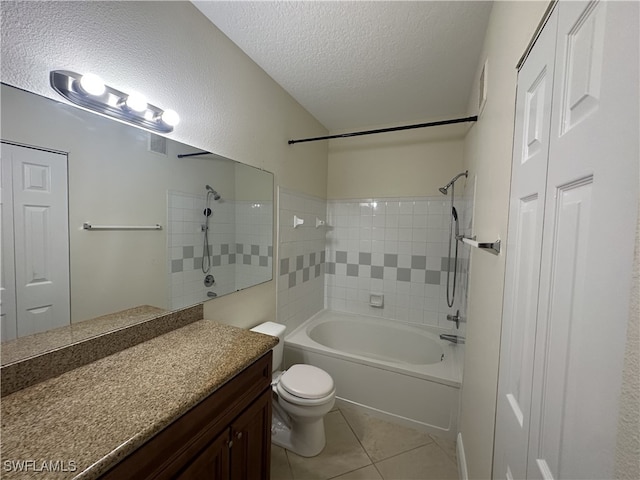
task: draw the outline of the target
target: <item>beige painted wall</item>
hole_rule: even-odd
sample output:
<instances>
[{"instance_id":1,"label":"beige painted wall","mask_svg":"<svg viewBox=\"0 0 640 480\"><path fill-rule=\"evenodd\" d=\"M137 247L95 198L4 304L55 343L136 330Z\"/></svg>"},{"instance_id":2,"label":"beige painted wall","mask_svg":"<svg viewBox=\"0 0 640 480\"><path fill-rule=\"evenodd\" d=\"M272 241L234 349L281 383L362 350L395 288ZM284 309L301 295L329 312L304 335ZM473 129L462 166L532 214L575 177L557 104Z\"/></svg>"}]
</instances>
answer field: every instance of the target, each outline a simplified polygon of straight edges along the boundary
<instances>
[{"instance_id":1,"label":"beige painted wall","mask_svg":"<svg viewBox=\"0 0 640 480\"><path fill-rule=\"evenodd\" d=\"M2 2L2 82L59 100L59 96L48 86L49 70L58 69L99 73L109 85L124 91L143 91L154 105L179 111L181 122L170 137L182 142L273 172L276 184L321 197L326 196L327 170L327 144L323 142L290 147L286 139L323 135L328 133L318 122L213 25L190 2ZM205 304L205 316L245 327L266 319L275 319L276 291L275 280Z\"/></svg>"},{"instance_id":2,"label":"beige painted wall","mask_svg":"<svg viewBox=\"0 0 640 480\"><path fill-rule=\"evenodd\" d=\"M616 450L615 479L634 480L640 479L640 215L636 230L636 239L628 326L624 365L618 422L618 432Z\"/></svg>"},{"instance_id":3,"label":"beige painted wall","mask_svg":"<svg viewBox=\"0 0 640 480\"><path fill-rule=\"evenodd\" d=\"M327 198L334 199L439 195L438 188L449 182L451 178L462 171L463 147L462 137L468 126L457 125L393 132L375 135L330 140L329 145Z\"/></svg>"},{"instance_id":4,"label":"beige painted wall","mask_svg":"<svg viewBox=\"0 0 640 480\"><path fill-rule=\"evenodd\" d=\"M485 59L489 61L487 102L479 121L471 129L464 142L464 166L469 169L470 177L477 177L474 217L474 232L479 239L506 239L507 228L515 99L517 77L516 64L523 53L547 7L547 2L494 2L478 73ZM468 307L467 338L461 404L460 426L466 457L469 478L491 478L501 322L505 266L505 255L493 256L477 250L472 250ZM471 95L469 112L476 111L477 96Z\"/></svg>"}]
</instances>

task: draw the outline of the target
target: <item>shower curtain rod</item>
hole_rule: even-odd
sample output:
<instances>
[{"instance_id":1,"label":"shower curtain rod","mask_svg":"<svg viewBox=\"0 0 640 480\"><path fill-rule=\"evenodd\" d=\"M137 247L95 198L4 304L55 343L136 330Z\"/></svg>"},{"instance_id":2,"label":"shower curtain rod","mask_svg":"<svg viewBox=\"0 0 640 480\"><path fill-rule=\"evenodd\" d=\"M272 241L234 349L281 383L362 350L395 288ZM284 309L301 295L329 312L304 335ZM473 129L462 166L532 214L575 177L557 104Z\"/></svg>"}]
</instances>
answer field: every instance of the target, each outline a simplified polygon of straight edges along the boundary
<instances>
[{"instance_id":1,"label":"shower curtain rod","mask_svg":"<svg viewBox=\"0 0 640 480\"><path fill-rule=\"evenodd\" d=\"M414 129L453 124L477 121L478 117L476 116L472 116L468 117L432 122L410 125L385 128L373 130L364 131L330 135L326 136L292 140L288 140L289 145L306 142L339 138L345 138L365 135L383 133L395 131Z\"/></svg>"},{"instance_id":2,"label":"shower curtain rod","mask_svg":"<svg viewBox=\"0 0 640 480\"><path fill-rule=\"evenodd\" d=\"M202 152L186 154L178 154L177 157L180 158L184 158L188 157L204 155L210 154L213 152L204 151Z\"/></svg>"}]
</instances>

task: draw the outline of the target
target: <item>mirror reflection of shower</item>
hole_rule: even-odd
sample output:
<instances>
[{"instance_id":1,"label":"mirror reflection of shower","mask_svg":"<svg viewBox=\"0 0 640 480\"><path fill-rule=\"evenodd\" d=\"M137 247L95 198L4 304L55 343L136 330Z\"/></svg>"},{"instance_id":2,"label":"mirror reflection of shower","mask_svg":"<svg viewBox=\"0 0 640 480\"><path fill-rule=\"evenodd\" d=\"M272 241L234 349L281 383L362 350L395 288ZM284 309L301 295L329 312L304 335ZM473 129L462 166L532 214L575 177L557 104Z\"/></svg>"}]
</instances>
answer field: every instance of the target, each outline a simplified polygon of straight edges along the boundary
<instances>
[{"instance_id":1,"label":"mirror reflection of shower","mask_svg":"<svg viewBox=\"0 0 640 480\"><path fill-rule=\"evenodd\" d=\"M457 209L456 211L454 203L455 197L455 183L461 176L468 177L468 170L457 175L447 184L438 190L443 194L448 196L448 190L451 189L450 232L449 238L448 255L447 282L447 291L446 289L447 303L448 307L452 307L454 303L456 286L458 255L458 247L459 227ZM455 241L455 248L453 270L453 284L452 287L450 281L451 265L451 261L452 245Z\"/></svg>"},{"instance_id":2,"label":"mirror reflection of shower","mask_svg":"<svg viewBox=\"0 0 640 480\"><path fill-rule=\"evenodd\" d=\"M211 208L211 200L217 201L221 199L221 197L217 191L213 189L210 185L206 185L206 194L205 207L203 213L205 217L205 222L203 226L204 235L203 236L202 272L205 274L209 273L211 266L211 247L209 243L209 220L213 212Z\"/></svg>"}]
</instances>

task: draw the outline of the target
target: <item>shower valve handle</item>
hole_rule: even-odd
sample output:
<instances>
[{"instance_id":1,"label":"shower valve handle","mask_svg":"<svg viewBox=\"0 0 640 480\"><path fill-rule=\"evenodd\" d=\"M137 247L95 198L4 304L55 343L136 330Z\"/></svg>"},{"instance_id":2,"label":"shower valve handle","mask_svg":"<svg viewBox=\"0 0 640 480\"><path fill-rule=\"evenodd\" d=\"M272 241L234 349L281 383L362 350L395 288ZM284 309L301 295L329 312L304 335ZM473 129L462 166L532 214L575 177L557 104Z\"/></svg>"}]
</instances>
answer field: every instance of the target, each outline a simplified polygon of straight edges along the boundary
<instances>
[{"instance_id":1,"label":"shower valve handle","mask_svg":"<svg viewBox=\"0 0 640 480\"><path fill-rule=\"evenodd\" d=\"M455 322L457 330L459 327L460 319L459 310L457 310L455 315L448 314L447 317L446 315L447 320Z\"/></svg>"}]
</instances>

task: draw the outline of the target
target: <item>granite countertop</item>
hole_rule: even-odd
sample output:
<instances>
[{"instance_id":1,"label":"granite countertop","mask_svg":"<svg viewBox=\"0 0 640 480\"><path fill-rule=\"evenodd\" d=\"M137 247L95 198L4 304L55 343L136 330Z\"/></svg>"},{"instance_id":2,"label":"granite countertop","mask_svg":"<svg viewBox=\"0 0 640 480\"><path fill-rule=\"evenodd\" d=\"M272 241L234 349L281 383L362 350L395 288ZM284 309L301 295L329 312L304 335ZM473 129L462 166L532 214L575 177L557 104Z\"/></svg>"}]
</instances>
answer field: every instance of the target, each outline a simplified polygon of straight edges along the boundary
<instances>
[{"instance_id":1,"label":"granite countertop","mask_svg":"<svg viewBox=\"0 0 640 480\"><path fill-rule=\"evenodd\" d=\"M207 320L201 320L84 366L3 397L1 402L2 424L1 450L2 454L1 478L96 478L147 441L154 435L217 389L278 343L275 338ZM28 471L18 471L16 462L31 461ZM55 473L42 470L57 461L57 470L68 470Z\"/></svg>"},{"instance_id":2,"label":"granite countertop","mask_svg":"<svg viewBox=\"0 0 640 480\"><path fill-rule=\"evenodd\" d=\"M121 328L147 320L167 311L157 307L145 305L102 316L97 318L75 323L52 330L38 333L6 342L2 344L1 355L1 364L5 365L71 344Z\"/></svg>"}]
</instances>

